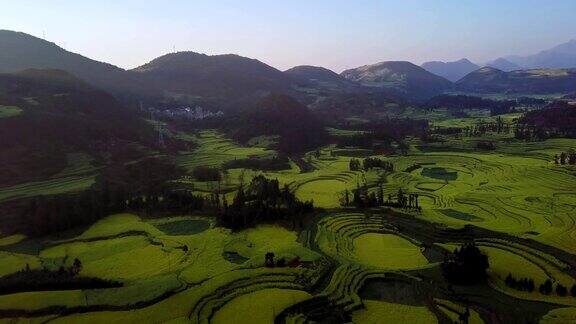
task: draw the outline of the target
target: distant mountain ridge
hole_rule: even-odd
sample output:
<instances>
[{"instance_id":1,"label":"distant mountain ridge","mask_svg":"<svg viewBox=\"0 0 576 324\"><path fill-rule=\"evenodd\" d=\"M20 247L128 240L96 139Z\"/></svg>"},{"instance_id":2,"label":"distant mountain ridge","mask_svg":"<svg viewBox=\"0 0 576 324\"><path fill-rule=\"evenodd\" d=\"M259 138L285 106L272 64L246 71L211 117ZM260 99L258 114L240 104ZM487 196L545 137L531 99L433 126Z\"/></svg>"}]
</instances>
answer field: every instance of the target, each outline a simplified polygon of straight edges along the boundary
<instances>
[{"instance_id":1,"label":"distant mountain ridge","mask_svg":"<svg viewBox=\"0 0 576 324\"><path fill-rule=\"evenodd\" d=\"M454 89L455 85L450 80L458 82L456 88L471 91L553 91L563 92L570 89L571 72L555 70L523 71L517 63L571 65L571 59L576 56L576 40L565 43L531 57L519 58L501 58L487 64L495 70L478 69L478 66L466 59L453 62L427 62L420 67L406 61L389 61L350 69L338 74L322 67L310 66L298 66L283 72L260 61L236 55L208 55L192 52L171 53L157 58L133 70L125 70L110 64L99 62L65 50L52 43L23 33L0 30L0 73L11 73L27 69L54 69L63 70L93 86L111 93L117 97L133 103L137 100L151 100L158 103L175 102L186 104L197 104L233 110L254 105L262 98L271 93L283 93L294 97L310 107L339 106L347 94L393 101L406 100L421 101ZM486 80L500 80L490 86ZM471 85L477 85L480 89L473 90ZM360 98L353 102L368 102Z\"/></svg>"},{"instance_id":2,"label":"distant mountain ridge","mask_svg":"<svg viewBox=\"0 0 576 324\"><path fill-rule=\"evenodd\" d=\"M506 56L504 59L516 65L521 69L549 68L551 69L572 68L576 68L576 39L573 39L565 43L560 44L549 49L541 51L535 54L526 56Z\"/></svg>"},{"instance_id":3,"label":"distant mountain ridge","mask_svg":"<svg viewBox=\"0 0 576 324\"><path fill-rule=\"evenodd\" d=\"M451 62L433 61L424 63L420 66L429 72L442 77L450 81L455 82L459 80L463 77L469 73L475 71L481 67L473 63L467 59L463 58L463 59L457 61Z\"/></svg>"},{"instance_id":4,"label":"distant mountain ridge","mask_svg":"<svg viewBox=\"0 0 576 324\"><path fill-rule=\"evenodd\" d=\"M576 91L576 69L540 69L518 70L507 72L490 67L485 67L471 73L456 83L456 88L461 91L488 93L510 93L539 94L568 93Z\"/></svg>"},{"instance_id":5,"label":"distant mountain ridge","mask_svg":"<svg viewBox=\"0 0 576 324\"><path fill-rule=\"evenodd\" d=\"M122 69L113 65L93 60L78 54L68 52L55 44L27 34L5 30L0 30L0 73L12 73L27 69L56 69L63 70L100 88L113 92L151 92L129 73Z\"/></svg>"}]
</instances>

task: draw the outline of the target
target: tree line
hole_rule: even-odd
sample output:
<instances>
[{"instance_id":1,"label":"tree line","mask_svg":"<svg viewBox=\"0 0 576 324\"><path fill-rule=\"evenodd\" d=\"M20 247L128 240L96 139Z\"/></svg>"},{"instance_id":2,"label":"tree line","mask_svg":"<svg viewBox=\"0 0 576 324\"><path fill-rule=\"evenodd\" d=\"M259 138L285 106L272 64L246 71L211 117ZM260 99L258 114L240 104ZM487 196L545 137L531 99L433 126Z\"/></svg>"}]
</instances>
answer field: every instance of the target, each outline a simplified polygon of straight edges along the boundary
<instances>
[{"instance_id":1,"label":"tree line","mask_svg":"<svg viewBox=\"0 0 576 324\"><path fill-rule=\"evenodd\" d=\"M383 170L387 172L394 172L394 167L393 163L384 160L379 158L369 158L362 159L362 163L359 159L353 158L349 161L349 171L360 171L362 170L367 171L374 168L378 168Z\"/></svg>"},{"instance_id":2,"label":"tree line","mask_svg":"<svg viewBox=\"0 0 576 324\"><path fill-rule=\"evenodd\" d=\"M432 132L435 134L444 135L451 135L469 137L482 137L489 133L505 134L509 134L513 128L512 124L503 120L499 115L494 121L488 122L479 122L474 125L470 126L462 127L435 127Z\"/></svg>"},{"instance_id":3,"label":"tree line","mask_svg":"<svg viewBox=\"0 0 576 324\"><path fill-rule=\"evenodd\" d=\"M561 152L560 154L556 154L554 157L554 161L556 165L567 165L565 164L571 165L575 165L576 163L576 151L572 150L571 150L567 152Z\"/></svg>"},{"instance_id":4,"label":"tree line","mask_svg":"<svg viewBox=\"0 0 576 324\"><path fill-rule=\"evenodd\" d=\"M572 297L576 297L576 284L573 284L570 290L565 286L558 282L554 288L553 282L549 279L539 285L538 290L541 294L548 295L552 294L554 292L559 296L563 297L568 295L569 292ZM516 290L522 291L531 292L535 291L536 286L534 280L530 278L522 278L518 279L514 277L510 272L505 280L505 284L509 287Z\"/></svg>"},{"instance_id":5,"label":"tree line","mask_svg":"<svg viewBox=\"0 0 576 324\"><path fill-rule=\"evenodd\" d=\"M379 207L383 206L388 207L401 208L407 210L421 211L422 209L419 203L419 194L415 193L408 193L400 188L395 195L391 194L385 195L384 190L383 183L379 182L375 190L370 192L365 181L363 185L357 184L356 188L352 190L345 189L340 198L340 205L344 207L354 207L359 209Z\"/></svg>"},{"instance_id":6,"label":"tree line","mask_svg":"<svg viewBox=\"0 0 576 324\"><path fill-rule=\"evenodd\" d=\"M82 263L77 257L69 267L60 266L56 271L45 268L31 270L28 264L23 270L0 277L0 291L3 294L8 294L20 292L35 291L64 290L89 289L110 288L124 286L121 282L97 278L85 277L79 275L82 268Z\"/></svg>"},{"instance_id":7,"label":"tree line","mask_svg":"<svg viewBox=\"0 0 576 324\"><path fill-rule=\"evenodd\" d=\"M146 160L123 167L116 166L107 169L96 179L96 183L87 190L79 193L35 197L29 201L28 207L24 209L20 215L24 221L26 234L33 236L39 236L62 231L79 226L91 224L111 214L126 212L142 213L150 216L165 213L186 213L212 206L213 200L169 185L167 181L181 176L184 172L169 161L154 158Z\"/></svg>"},{"instance_id":8,"label":"tree line","mask_svg":"<svg viewBox=\"0 0 576 324\"><path fill-rule=\"evenodd\" d=\"M549 138L561 137L576 138L576 109L565 101L557 101L550 104L543 109L539 110L530 111L526 113L519 119L515 135L516 139L529 140L543 140Z\"/></svg>"},{"instance_id":9,"label":"tree line","mask_svg":"<svg viewBox=\"0 0 576 324\"><path fill-rule=\"evenodd\" d=\"M218 223L223 226L234 230L238 230L254 226L259 223L282 220L292 221L293 225L297 223L301 226L304 216L314 211L313 201L307 201L303 202L296 198L295 194L285 184L281 189L278 180L274 179L268 179L262 175L258 175L252 179L248 185L241 183L230 205L223 195L222 208L218 216Z\"/></svg>"}]
</instances>

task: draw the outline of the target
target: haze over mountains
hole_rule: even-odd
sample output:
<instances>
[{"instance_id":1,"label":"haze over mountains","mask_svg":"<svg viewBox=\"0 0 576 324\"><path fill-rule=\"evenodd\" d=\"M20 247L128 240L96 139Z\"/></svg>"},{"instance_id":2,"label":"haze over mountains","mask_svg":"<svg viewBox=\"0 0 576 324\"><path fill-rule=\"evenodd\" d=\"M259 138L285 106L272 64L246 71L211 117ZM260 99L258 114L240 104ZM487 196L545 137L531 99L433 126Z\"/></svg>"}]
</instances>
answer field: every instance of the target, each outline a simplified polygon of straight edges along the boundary
<instances>
[{"instance_id":1,"label":"haze over mountains","mask_svg":"<svg viewBox=\"0 0 576 324\"><path fill-rule=\"evenodd\" d=\"M551 68L555 69L564 68L572 68L576 67L576 38L568 42L558 45L550 49L542 51L533 55L525 56L507 56L505 59L525 69L540 68Z\"/></svg>"},{"instance_id":2,"label":"haze over mountains","mask_svg":"<svg viewBox=\"0 0 576 324\"><path fill-rule=\"evenodd\" d=\"M439 76L441 76L453 82L456 82L469 73L475 71L481 67L477 65L464 58L460 60L452 62L447 62L435 61L427 62L421 65L421 67L430 72Z\"/></svg>"},{"instance_id":3,"label":"haze over mountains","mask_svg":"<svg viewBox=\"0 0 576 324\"><path fill-rule=\"evenodd\" d=\"M519 70L507 72L490 67L484 67L467 75L456 83L458 90L483 93L522 93L526 94L533 93L564 93L571 92L576 86L576 69L541 69Z\"/></svg>"},{"instance_id":4,"label":"haze over mountains","mask_svg":"<svg viewBox=\"0 0 576 324\"><path fill-rule=\"evenodd\" d=\"M511 56L501 57L481 65L475 64L466 59L462 59L454 62L449 62L433 61L422 64L423 68L430 72L443 77L453 82L458 81L469 73L478 69L483 66L495 68L507 72L524 69L539 69L543 68L552 69L557 69L572 68L576 67L576 40L572 40L547 50L542 51L536 54L527 56Z\"/></svg>"},{"instance_id":5,"label":"haze over mountains","mask_svg":"<svg viewBox=\"0 0 576 324\"><path fill-rule=\"evenodd\" d=\"M507 84L493 85L479 85L494 79L513 84L509 85L508 91L561 92L566 90L575 91L569 83L572 76L570 71L527 73L515 73L507 77L497 71L506 72L523 68L552 68L576 66L576 41L572 41L528 57L513 57L497 59L487 65L497 70L482 71L474 74L480 67L466 59L450 62L427 62L420 67L406 61L392 61L363 66L347 70L339 74L322 67L308 66L298 66L283 72L258 60L235 55L208 55L191 52L182 52L166 54L132 70L127 70L105 63L99 62L65 50L50 42L22 33L0 30L0 73L12 73L31 68L63 70L92 85L122 98L153 98L227 109L253 105L269 93L285 93L308 105L316 105L328 98L346 94L381 95L420 101L448 91L468 90L473 85L482 91L499 91ZM557 79L543 87L541 80ZM523 78L537 78L539 81L527 81Z\"/></svg>"}]
</instances>

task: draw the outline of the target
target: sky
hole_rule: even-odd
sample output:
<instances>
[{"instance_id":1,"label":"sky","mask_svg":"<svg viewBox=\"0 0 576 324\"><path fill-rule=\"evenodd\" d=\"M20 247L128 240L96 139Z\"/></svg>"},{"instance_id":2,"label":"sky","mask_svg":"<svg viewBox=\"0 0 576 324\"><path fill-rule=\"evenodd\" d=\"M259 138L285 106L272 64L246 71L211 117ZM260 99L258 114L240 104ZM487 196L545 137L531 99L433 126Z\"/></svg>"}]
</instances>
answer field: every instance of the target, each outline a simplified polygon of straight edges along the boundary
<instances>
[{"instance_id":1,"label":"sky","mask_svg":"<svg viewBox=\"0 0 576 324\"><path fill-rule=\"evenodd\" d=\"M224 54L231 53L254 58L282 70L299 65L312 65L323 66L339 72L345 69L390 60L406 60L418 64L432 60L455 60L465 57L477 63L483 63L501 56L532 54L576 38L576 0L372 0L187 0L104 0L94 1L50 0L0 0L0 29L20 31L44 38L76 53L125 68L134 68L168 52L186 50L209 54Z\"/></svg>"}]
</instances>

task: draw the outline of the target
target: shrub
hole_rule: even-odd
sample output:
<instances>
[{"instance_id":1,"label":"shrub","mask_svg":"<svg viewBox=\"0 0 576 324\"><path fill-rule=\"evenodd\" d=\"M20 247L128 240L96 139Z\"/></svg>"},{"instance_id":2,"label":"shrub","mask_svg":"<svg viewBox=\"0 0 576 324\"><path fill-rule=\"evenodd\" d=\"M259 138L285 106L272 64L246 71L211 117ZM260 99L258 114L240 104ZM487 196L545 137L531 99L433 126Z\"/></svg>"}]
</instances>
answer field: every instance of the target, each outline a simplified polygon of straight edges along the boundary
<instances>
[{"instance_id":1,"label":"shrub","mask_svg":"<svg viewBox=\"0 0 576 324\"><path fill-rule=\"evenodd\" d=\"M558 296L562 296L562 297L567 295L567 288L561 284L559 282L556 286L556 293Z\"/></svg>"},{"instance_id":2,"label":"shrub","mask_svg":"<svg viewBox=\"0 0 576 324\"><path fill-rule=\"evenodd\" d=\"M552 291L553 287L552 285L552 281L549 279L548 278L545 282L540 285L539 289L540 293L547 295L549 295Z\"/></svg>"}]
</instances>

